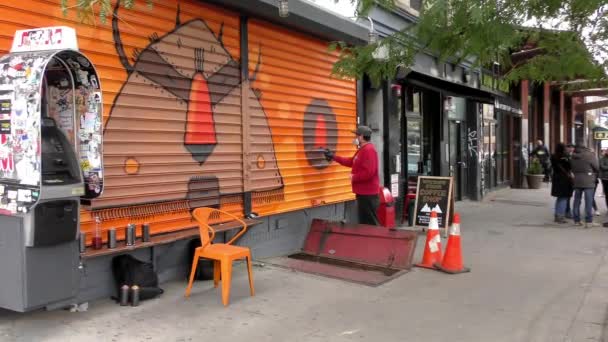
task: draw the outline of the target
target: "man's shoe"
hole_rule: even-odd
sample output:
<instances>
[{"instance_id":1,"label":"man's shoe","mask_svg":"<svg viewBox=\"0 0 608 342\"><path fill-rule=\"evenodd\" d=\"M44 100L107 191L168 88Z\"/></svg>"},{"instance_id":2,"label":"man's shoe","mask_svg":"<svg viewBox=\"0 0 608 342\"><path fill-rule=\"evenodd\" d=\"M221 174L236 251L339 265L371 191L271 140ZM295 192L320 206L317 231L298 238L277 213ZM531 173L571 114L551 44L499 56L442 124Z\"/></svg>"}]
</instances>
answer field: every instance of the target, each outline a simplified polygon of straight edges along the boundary
<instances>
[{"instance_id":1,"label":"man's shoe","mask_svg":"<svg viewBox=\"0 0 608 342\"><path fill-rule=\"evenodd\" d=\"M574 226L583 226L583 223L581 222L574 222Z\"/></svg>"},{"instance_id":2,"label":"man's shoe","mask_svg":"<svg viewBox=\"0 0 608 342\"><path fill-rule=\"evenodd\" d=\"M586 222L585 224L585 228L589 228L598 227L601 225L599 223L591 222Z\"/></svg>"},{"instance_id":3,"label":"man's shoe","mask_svg":"<svg viewBox=\"0 0 608 342\"><path fill-rule=\"evenodd\" d=\"M554 221L554 222L562 224L567 222L564 217L556 215Z\"/></svg>"},{"instance_id":4,"label":"man's shoe","mask_svg":"<svg viewBox=\"0 0 608 342\"><path fill-rule=\"evenodd\" d=\"M566 213L565 218L570 219L574 218L573 217L571 214L567 214Z\"/></svg>"}]
</instances>

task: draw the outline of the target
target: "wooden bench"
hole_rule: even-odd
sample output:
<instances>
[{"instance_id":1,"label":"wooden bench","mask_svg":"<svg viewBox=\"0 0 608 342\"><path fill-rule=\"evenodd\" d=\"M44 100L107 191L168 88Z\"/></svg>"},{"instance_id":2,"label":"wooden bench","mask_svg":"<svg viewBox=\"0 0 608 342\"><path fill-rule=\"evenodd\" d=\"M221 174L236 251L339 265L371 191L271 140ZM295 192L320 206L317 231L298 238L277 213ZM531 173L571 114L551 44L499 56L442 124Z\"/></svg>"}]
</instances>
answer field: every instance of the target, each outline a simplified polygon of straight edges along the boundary
<instances>
[{"instance_id":1,"label":"wooden bench","mask_svg":"<svg viewBox=\"0 0 608 342\"><path fill-rule=\"evenodd\" d=\"M156 269L156 261L154 255L154 247L172 243L177 241L198 238L199 236L199 231L198 227L174 232L155 235L152 235L149 242L142 242L141 240L137 240L134 246L127 246L124 241L118 242L116 248L109 249L106 244L103 248L98 250L88 247L85 252L80 254L82 259L90 259L110 255L120 254L144 248L152 248L153 262ZM239 221L230 221L225 223L212 225L213 229L218 233L224 233L236 229L243 228ZM248 228L262 223L264 221L257 219L244 219L244 221L247 225Z\"/></svg>"}]
</instances>

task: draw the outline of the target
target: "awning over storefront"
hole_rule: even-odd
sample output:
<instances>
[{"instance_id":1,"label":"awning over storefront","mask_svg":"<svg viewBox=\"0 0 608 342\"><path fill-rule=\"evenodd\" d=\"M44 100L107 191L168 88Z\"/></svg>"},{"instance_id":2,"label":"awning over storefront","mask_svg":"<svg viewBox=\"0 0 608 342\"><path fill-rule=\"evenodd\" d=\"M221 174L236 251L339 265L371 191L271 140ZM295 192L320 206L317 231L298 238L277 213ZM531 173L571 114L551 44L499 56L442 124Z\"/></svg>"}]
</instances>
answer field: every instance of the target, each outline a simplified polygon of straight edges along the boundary
<instances>
[{"instance_id":1,"label":"awning over storefront","mask_svg":"<svg viewBox=\"0 0 608 342\"><path fill-rule=\"evenodd\" d=\"M477 88L473 88L466 85L453 82L431 76L413 71L408 73L405 79L408 83L421 87L429 89L449 95L457 97L464 97L472 100L478 102L490 104L495 104L495 94Z\"/></svg>"},{"instance_id":2,"label":"awning over storefront","mask_svg":"<svg viewBox=\"0 0 608 342\"><path fill-rule=\"evenodd\" d=\"M248 14L272 22L328 40L333 41L344 41L350 44L359 45L367 44L370 30L367 26L345 17L331 12L316 4L306 0L289 0L289 16L283 19L278 15L277 0L198 0L202 2L209 2L236 10L244 14Z\"/></svg>"}]
</instances>

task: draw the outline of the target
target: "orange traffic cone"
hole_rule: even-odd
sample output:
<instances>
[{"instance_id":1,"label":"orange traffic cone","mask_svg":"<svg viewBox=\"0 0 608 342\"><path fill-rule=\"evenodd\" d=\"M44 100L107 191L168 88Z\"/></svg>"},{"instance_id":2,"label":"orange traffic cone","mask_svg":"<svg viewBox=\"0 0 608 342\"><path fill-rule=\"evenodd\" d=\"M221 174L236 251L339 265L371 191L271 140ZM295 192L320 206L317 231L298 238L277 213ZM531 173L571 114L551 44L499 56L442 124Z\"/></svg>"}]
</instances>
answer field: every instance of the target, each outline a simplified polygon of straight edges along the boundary
<instances>
[{"instance_id":1,"label":"orange traffic cone","mask_svg":"<svg viewBox=\"0 0 608 342\"><path fill-rule=\"evenodd\" d=\"M462 258L460 232L460 217L458 213L454 214L453 223L449 231L449 236L443 260L441 264L435 262L435 268L441 271L452 274L470 272L469 268L464 267Z\"/></svg>"},{"instance_id":2,"label":"orange traffic cone","mask_svg":"<svg viewBox=\"0 0 608 342\"><path fill-rule=\"evenodd\" d=\"M434 269L434 264L439 262L442 258L441 245L441 239L439 230L438 225L438 221L437 214L434 210L431 212L425 247L422 263L414 265L414 266L427 268Z\"/></svg>"}]
</instances>

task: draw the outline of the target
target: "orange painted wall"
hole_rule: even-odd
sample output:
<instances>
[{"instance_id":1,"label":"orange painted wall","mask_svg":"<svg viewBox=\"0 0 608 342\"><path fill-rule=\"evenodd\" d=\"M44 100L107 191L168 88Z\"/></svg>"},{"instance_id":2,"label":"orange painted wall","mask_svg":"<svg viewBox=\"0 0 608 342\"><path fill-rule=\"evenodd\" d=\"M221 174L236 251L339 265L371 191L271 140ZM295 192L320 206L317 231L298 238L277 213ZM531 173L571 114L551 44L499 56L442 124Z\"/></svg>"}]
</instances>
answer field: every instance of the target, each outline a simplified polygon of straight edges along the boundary
<instances>
[{"instance_id":1,"label":"orange painted wall","mask_svg":"<svg viewBox=\"0 0 608 342\"><path fill-rule=\"evenodd\" d=\"M285 202L265 204L254 204L254 210L266 214L305 208L324 203L330 203L353 199L350 189L349 175L350 170L334 163L326 166L322 153L318 153L314 164L321 164L321 169L312 166L305 152L304 139L304 126L313 127L315 123L304 117L308 107L315 99L326 102L326 106L314 108L317 112L331 112L335 115L336 127L334 131L326 130L326 136L336 136L338 154L351 155L355 150L352 144L352 132L356 124L356 87L355 82L330 77L332 66L336 59L336 55L328 52L327 43L262 21L251 20L248 27L249 47L249 63L250 75L254 72L261 51L261 62L257 79L253 83L253 87L259 89L261 95L261 102L269 118L278 160L285 184Z\"/></svg>"},{"instance_id":2,"label":"orange painted wall","mask_svg":"<svg viewBox=\"0 0 608 342\"><path fill-rule=\"evenodd\" d=\"M0 4L0 53L5 54L10 47L13 32L18 29L63 25L75 27L81 51L92 59L99 72L103 89L105 140L104 164L106 174L104 195L93 203L92 209L104 217L104 228L123 226L130 222L150 222L154 233L192 227L189 211L193 205L207 202L189 200L191 188L187 180L196 177L217 177L219 185L198 192L220 193L219 206L230 211L242 212L242 191L253 191L254 211L267 215L353 199L347 169L334 165L323 165L322 154L306 149L305 140L320 143L332 141L340 154L353 154L351 132L356 123L356 99L355 82L330 78L331 67L337 56L327 51L327 42L256 20L249 21L249 70L254 80L249 84L234 79L233 69L225 68L232 60L241 63L239 13L191 0L178 1L170 1L156 2L151 10L141 0L132 11L119 10L119 36L130 65L134 66L144 51L156 52L163 63L171 66L170 73L156 68L129 73L120 59L111 23L91 25L78 23L74 12L63 18L58 0L3 0ZM184 144L187 123L205 113L203 108L211 108L218 143L210 147L214 151L199 160ZM190 80L196 77L210 88L194 96ZM82 230L92 231L91 211L83 210ZM174 73L186 81L170 87L167 74ZM155 79L162 76L164 85L159 87Z\"/></svg>"}]
</instances>

